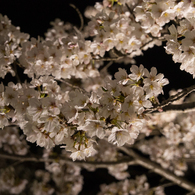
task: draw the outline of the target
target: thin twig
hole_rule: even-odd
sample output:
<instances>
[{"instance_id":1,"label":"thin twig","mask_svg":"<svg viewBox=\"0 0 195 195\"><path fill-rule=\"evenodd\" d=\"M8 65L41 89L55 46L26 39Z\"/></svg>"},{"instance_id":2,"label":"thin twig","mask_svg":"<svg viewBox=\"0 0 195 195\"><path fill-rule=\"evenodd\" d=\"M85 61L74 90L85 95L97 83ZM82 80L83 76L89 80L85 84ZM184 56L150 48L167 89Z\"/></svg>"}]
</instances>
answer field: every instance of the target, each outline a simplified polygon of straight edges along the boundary
<instances>
[{"instance_id":1,"label":"thin twig","mask_svg":"<svg viewBox=\"0 0 195 195\"><path fill-rule=\"evenodd\" d=\"M82 15L78 8L73 4L69 4L71 7L75 9L79 16L81 23L79 30L80 32L83 28L84 26L84 20Z\"/></svg>"},{"instance_id":2,"label":"thin twig","mask_svg":"<svg viewBox=\"0 0 195 195\"><path fill-rule=\"evenodd\" d=\"M103 76L106 76L107 74L106 75L107 71L107 70L113 63L113 61L110 61L109 63L104 66L100 67L99 72L100 70L100 74Z\"/></svg>"},{"instance_id":3,"label":"thin twig","mask_svg":"<svg viewBox=\"0 0 195 195\"><path fill-rule=\"evenodd\" d=\"M192 183L180 177L178 177L172 173L167 170L163 169L162 167L155 163L149 160L148 159L141 156L135 152L131 149L128 149L124 147L120 147L119 149L124 152L128 155L134 158L137 163L138 164L148 169L153 170L153 172L154 172L160 175L173 182L179 186L184 188L190 191L195 193L195 185Z\"/></svg>"},{"instance_id":4,"label":"thin twig","mask_svg":"<svg viewBox=\"0 0 195 195\"><path fill-rule=\"evenodd\" d=\"M175 183L171 182L167 183L166 183L159 186L154 187L154 188L161 187L166 188L164 187L169 187L175 185Z\"/></svg>"},{"instance_id":5,"label":"thin twig","mask_svg":"<svg viewBox=\"0 0 195 195\"><path fill-rule=\"evenodd\" d=\"M116 53L118 52L119 54L118 50L116 50L115 48L111 50L111 52L115 57L119 57L120 56ZM120 52L120 54L121 54L121 53Z\"/></svg>"},{"instance_id":6,"label":"thin twig","mask_svg":"<svg viewBox=\"0 0 195 195\"><path fill-rule=\"evenodd\" d=\"M163 113L164 111L166 112L168 111L180 113L185 113L195 111L195 102L188 102L190 103L177 104L173 104L166 106L163 108Z\"/></svg>"},{"instance_id":7,"label":"thin twig","mask_svg":"<svg viewBox=\"0 0 195 195\"><path fill-rule=\"evenodd\" d=\"M68 82L69 82L63 79L58 79L59 81L61 81L62 83L64 83L70 87L74 89L78 89L80 91L84 93L89 93L82 88L78 86L72 85L71 83ZM57 80L57 79L56 79Z\"/></svg>"},{"instance_id":8,"label":"thin twig","mask_svg":"<svg viewBox=\"0 0 195 195\"><path fill-rule=\"evenodd\" d=\"M127 56L125 55L123 56L115 57L111 58L107 57L109 58L103 58L95 59L95 58L92 60L97 61L117 61Z\"/></svg>"},{"instance_id":9,"label":"thin twig","mask_svg":"<svg viewBox=\"0 0 195 195\"><path fill-rule=\"evenodd\" d=\"M146 190L140 191L141 193L145 192L145 194L149 194L146 192L151 192L149 191L154 190L158 188L159 187L165 188L168 187L175 185L177 185L175 183L171 182L169 183L164 184L154 187L150 188Z\"/></svg>"}]
</instances>

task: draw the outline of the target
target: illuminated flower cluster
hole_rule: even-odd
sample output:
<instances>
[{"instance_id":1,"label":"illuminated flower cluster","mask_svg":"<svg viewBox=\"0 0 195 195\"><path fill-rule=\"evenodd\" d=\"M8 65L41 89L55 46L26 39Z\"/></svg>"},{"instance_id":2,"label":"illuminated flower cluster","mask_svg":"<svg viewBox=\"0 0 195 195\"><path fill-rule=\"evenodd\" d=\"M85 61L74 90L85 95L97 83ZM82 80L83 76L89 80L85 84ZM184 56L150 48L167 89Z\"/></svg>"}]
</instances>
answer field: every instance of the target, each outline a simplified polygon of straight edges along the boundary
<instances>
[{"instance_id":1,"label":"illuminated flower cluster","mask_svg":"<svg viewBox=\"0 0 195 195\"><path fill-rule=\"evenodd\" d=\"M129 195L133 194L140 195L147 195L151 194L158 195L165 195L163 187L159 187L153 188L150 189L149 184L147 181L147 177L144 175L140 175L142 176L137 176L136 179L125 180L117 183L113 183L108 185L105 184L101 185L101 192L98 193L98 195L111 194L122 194Z\"/></svg>"},{"instance_id":2,"label":"illuminated flower cluster","mask_svg":"<svg viewBox=\"0 0 195 195\"><path fill-rule=\"evenodd\" d=\"M29 37L29 35L24 33L22 33L20 32L20 28L18 27L13 26L7 16L2 16L0 13L0 69L1 69L0 73L0 77L4 78L7 73L10 72L14 77L15 73L10 66L21 54L21 44L26 41Z\"/></svg>"},{"instance_id":3,"label":"illuminated flower cluster","mask_svg":"<svg viewBox=\"0 0 195 195\"><path fill-rule=\"evenodd\" d=\"M173 55L173 61L176 62L181 63L180 69L185 71L191 74L195 77L195 70L194 66L195 58L195 19L191 18L192 19L184 19L180 21L180 25L177 26L177 28L173 25L172 24L169 28L170 33L171 34L166 36L167 41L167 45L165 48L167 53Z\"/></svg>"}]
</instances>

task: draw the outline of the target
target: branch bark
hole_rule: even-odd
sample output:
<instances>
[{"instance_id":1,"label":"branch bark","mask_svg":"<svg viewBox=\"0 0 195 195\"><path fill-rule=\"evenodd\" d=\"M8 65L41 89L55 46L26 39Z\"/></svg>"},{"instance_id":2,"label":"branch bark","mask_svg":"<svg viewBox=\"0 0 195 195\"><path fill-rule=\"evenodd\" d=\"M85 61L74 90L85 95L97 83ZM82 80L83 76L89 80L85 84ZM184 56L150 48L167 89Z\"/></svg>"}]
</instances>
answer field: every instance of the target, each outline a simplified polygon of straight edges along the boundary
<instances>
[{"instance_id":1,"label":"branch bark","mask_svg":"<svg viewBox=\"0 0 195 195\"><path fill-rule=\"evenodd\" d=\"M120 147L119 149L124 152L129 156L133 157L135 159L136 163L148 169L149 169L158 174L173 182L179 186L184 188L190 191L195 193L195 185L192 183L182 178L175 175L167 170L163 169L162 167L155 163L149 160L148 159L141 156L135 152L131 149L128 149L124 147Z\"/></svg>"}]
</instances>

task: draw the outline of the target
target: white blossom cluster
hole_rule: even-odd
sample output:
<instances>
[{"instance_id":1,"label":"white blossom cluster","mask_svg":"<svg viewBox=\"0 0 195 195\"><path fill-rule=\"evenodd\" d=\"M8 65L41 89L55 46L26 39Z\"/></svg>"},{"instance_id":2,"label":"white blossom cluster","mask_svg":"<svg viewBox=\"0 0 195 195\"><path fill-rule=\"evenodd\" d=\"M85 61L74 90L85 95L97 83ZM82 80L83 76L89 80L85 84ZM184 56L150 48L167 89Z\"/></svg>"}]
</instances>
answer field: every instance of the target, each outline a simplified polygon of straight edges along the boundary
<instances>
[{"instance_id":1,"label":"white blossom cluster","mask_svg":"<svg viewBox=\"0 0 195 195\"><path fill-rule=\"evenodd\" d=\"M42 170L37 170L35 173L35 178L32 184L31 189L33 195L53 195L54 193L57 195L61 195L65 194L70 195L77 195L81 191L83 183L83 179L81 175L80 174L80 168L73 165L73 166L65 164L53 163L51 164L47 164L46 167L46 171ZM51 183L53 182L54 184Z\"/></svg>"},{"instance_id":2,"label":"white blossom cluster","mask_svg":"<svg viewBox=\"0 0 195 195\"><path fill-rule=\"evenodd\" d=\"M195 17L192 18L188 19L182 19L177 27L174 26L176 25L171 25L169 28L170 33L171 34L166 36L167 41L167 45L165 48L167 53L173 55L172 57L174 62L182 63L181 64L180 69L185 71L191 74L195 77L195 70L194 66L195 60Z\"/></svg>"},{"instance_id":3,"label":"white blossom cluster","mask_svg":"<svg viewBox=\"0 0 195 195\"><path fill-rule=\"evenodd\" d=\"M77 35L73 36L64 33L60 38L55 33L52 37L48 36L45 40L39 39L37 40L33 38L29 41L22 43L22 54L19 58L19 63L25 68L24 73L30 77L34 78L34 76L39 77L39 76L52 75L56 79L69 79L73 76L77 78L83 78L99 76L99 74L96 68L96 63L91 63L92 58L91 51L92 53L91 42L85 40L80 32L76 31ZM56 20L57 24L62 28L60 25L61 21Z\"/></svg>"},{"instance_id":4,"label":"white blossom cluster","mask_svg":"<svg viewBox=\"0 0 195 195\"><path fill-rule=\"evenodd\" d=\"M85 40L82 34L75 28L68 24L64 25L62 21L58 20L51 24L54 27L47 32L45 40L40 38L37 40L33 38L29 41L24 42L22 45L22 53L19 58L20 63L24 69L24 73L33 78L43 75L51 75L56 79L69 79L72 77L80 78L95 77L99 76L99 72L97 70L101 63L95 61L106 54L105 53L110 51L115 48L123 54L127 55L130 59L137 55L142 55L141 46L145 49L151 47L155 44L159 45L162 43L157 39L152 40L142 28L139 23L129 17L129 12L126 6L121 4L122 14L116 13L115 6L109 8L104 4L97 3L95 7L97 9L96 14L91 20L86 28L88 32L88 36L93 36L93 40ZM67 32L73 29L74 34ZM145 44L149 42L151 44Z\"/></svg>"},{"instance_id":5,"label":"white blossom cluster","mask_svg":"<svg viewBox=\"0 0 195 195\"><path fill-rule=\"evenodd\" d=\"M91 20L85 30L85 36L93 36L93 41L92 45L94 49L93 54L97 54L102 57L105 53L114 49L118 50L121 54L125 54L129 58L128 62L135 56L142 54L142 49L147 49L156 45L161 45L161 41L157 39L151 40L153 39L146 34L149 32L145 32L139 22L135 21L135 19L128 9L125 3L129 3L127 1L121 2L117 0L118 4L112 6L108 6L111 1L103 1L103 4L97 3L93 8L86 10L86 14ZM129 5L132 9L136 2L131 1Z\"/></svg>"},{"instance_id":6,"label":"white blossom cluster","mask_svg":"<svg viewBox=\"0 0 195 195\"><path fill-rule=\"evenodd\" d=\"M158 1L150 0L144 0L138 7L137 5L134 11L135 11L136 21L142 22L141 23L141 25L145 32L150 33L154 36L160 36L161 34L161 30L163 29L164 25L168 23L172 20L186 18L194 18L195 16L195 12L194 1L190 1L184 0L185 1L167 0L156 0Z\"/></svg>"},{"instance_id":7,"label":"white blossom cluster","mask_svg":"<svg viewBox=\"0 0 195 195\"><path fill-rule=\"evenodd\" d=\"M28 148L29 148L24 136L25 135L19 135L19 131L17 127L13 127L7 126L9 127L6 127L0 131L0 148L1 148L5 151L11 154L24 155L26 155L28 152Z\"/></svg>"},{"instance_id":8,"label":"white blossom cluster","mask_svg":"<svg viewBox=\"0 0 195 195\"><path fill-rule=\"evenodd\" d=\"M14 77L15 73L10 66L21 54L21 44L26 41L29 37L29 35L24 33L22 33L20 32L20 28L18 27L13 26L7 16L2 16L0 13L0 71L0 77L4 78L7 73L10 72Z\"/></svg>"},{"instance_id":9,"label":"white blossom cluster","mask_svg":"<svg viewBox=\"0 0 195 195\"><path fill-rule=\"evenodd\" d=\"M51 181L55 183L55 185L50 185L53 189L53 193L51 194L55 193L59 195L67 194L68 195L75 195L79 194L82 189L83 183L83 177L81 174L81 167L78 166L74 164L69 164L65 162L61 161L57 162L49 162L45 161L45 172L46 173L42 172L43 174L47 173L48 177L47 183L51 183ZM50 158L50 156L57 156L60 154L55 152L54 148L52 148L48 150L44 148L43 154L43 158L46 160ZM69 154L65 150L61 150L63 158L69 158ZM32 189L34 188L33 186Z\"/></svg>"},{"instance_id":10,"label":"white blossom cluster","mask_svg":"<svg viewBox=\"0 0 195 195\"><path fill-rule=\"evenodd\" d=\"M0 166L5 168L0 168L0 194L17 194L21 195L25 194L38 195L55 195L53 194L62 195L66 194L69 195L78 195L82 189L83 183L83 177L81 174L81 168L73 164L71 165L63 161L50 163L48 160L50 156L56 153L52 150L43 150L43 157L45 160L45 164L44 169L39 169L43 167L33 163L33 168L32 166L30 171L28 166L25 166L20 163L13 163L13 165L7 166L9 160L1 159Z\"/></svg>"},{"instance_id":11,"label":"white blossom cluster","mask_svg":"<svg viewBox=\"0 0 195 195\"><path fill-rule=\"evenodd\" d=\"M142 114L146 108L151 108L153 99L163 92L162 87L168 83L168 80L163 78L164 74L157 74L156 68L152 68L150 72L141 65L138 67L134 65L130 68L132 73L128 75L125 70L121 69L115 75L115 81L107 77L105 81L106 85L96 93L92 93L90 97L86 94L78 90L68 92L68 94L63 92L57 82L50 76L41 77L33 80L30 84L14 84L10 82L5 88L1 83L1 94L2 120L7 122L2 124L7 125L10 117L14 123L16 121L27 137L26 139L31 142L35 142L42 147L50 148L60 144L66 144L65 149L72 152L71 156L73 160L86 158L96 153L93 147L94 138L102 139L107 138L109 142L122 146L126 143L132 144L137 137L144 121Z\"/></svg>"},{"instance_id":12,"label":"white blossom cluster","mask_svg":"<svg viewBox=\"0 0 195 195\"><path fill-rule=\"evenodd\" d=\"M141 144L137 146L139 150L146 154L149 154L151 159L152 160L160 164L163 168L168 169L172 171L177 175L182 176L187 169L187 165L185 161L185 159L189 157L189 151L184 147L176 145L173 145L169 143L168 144L167 137L160 137L156 136L152 139L148 140L143 140L142 144Z\"/></svg>"},{"instance_id":13,"label":"white blossom cluster","mask_svg":"<svg viewBox=\"0 0 195 195\"><path fill-rule=\"evenodd\" d=\"M109 51L115 48L123 54L125 54L131 58L137 55L142 55L141 49L147 49L154 46L154 44L161 45L160 39L151 39L159 36L166 34L164 27L171 21L175 21L181 25L177 25L177 30L173 25L169 28L171 35L164 35L167 41L166 52L173 55L174 62L182 63L181 69L195 75L194 65L194 36L195 12L194 1L169 1L171 0L156 1L152 0L139 2L135 1L119 1L121 0L113 1L106 0L102 3L96 3L95 7L87 10L85 15L91 19L91 20L86 28L86 30L90 36L94 36L94 40L93 45L98 46L95 53L101 56L105 55L105 51ZM132 9L131 14L128 10L126 4Z\"/></svg>"},{"instance_id":14,"label":"white blossom cluster","mask_svg":"<svg viewBox=\"0 0 195 195\"><path fill-rule=\"evenodd\" d=\"M26 179L22 179L19 177L18 176L14 167L10 166L9 168L9 166L5 169L0 169L0 193L18 194L22 194L21 193L25 188L28 182Z\"/></svg>"},{"instance_id":15,"label":"white blossom cluster","mask_svg":"<svg viewBox=\"0 0 195 195\"><path fill-rule=\"evenodd\" d=\"M147 177L144 175L140 175L142 176L136 176L136 178L134 179L127 180L129 179L127 179L123 181L121 181L117 183L112 183L108 185L105 184L101 185L101 192L98 193L98 195L116 195L120 194L127 195L148 195L152 194L157 195L165 195L163 187L158 187L150 188L149 184L147 181Z\"/></svg>"}]
</instances>

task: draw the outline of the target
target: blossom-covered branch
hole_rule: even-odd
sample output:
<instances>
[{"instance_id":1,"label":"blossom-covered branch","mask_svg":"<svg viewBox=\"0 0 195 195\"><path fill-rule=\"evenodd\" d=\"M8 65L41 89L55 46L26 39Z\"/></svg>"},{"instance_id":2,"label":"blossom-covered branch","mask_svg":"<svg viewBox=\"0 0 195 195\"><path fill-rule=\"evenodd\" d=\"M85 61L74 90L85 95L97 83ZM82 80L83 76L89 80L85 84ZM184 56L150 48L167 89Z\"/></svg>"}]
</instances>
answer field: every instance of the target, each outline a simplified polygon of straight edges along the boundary
<instances>
[{"instance_id":1,"label":"blossom-covered branch","mask_svg":"<svg viewBox=\"0 0 195 195\"><path fill-rule=\"evenodd\" d=\"M75 5L70 4L77 12L81 21L81 25L79 29L58 19L51 23L53 27L46 32L45 37L32 38L27 34L21 32L19 27L15 27L7 17L0 14L0 76L3 80L9 72L12 76L8 83L2 80L0 87L0 149L5 152L0 154L0 158L23 162L43 162L46 170L35 170L33 186L31 190L33 194L78 194L83 183L80 173L80 167L92 170L99 168L107 168L110 174L119 180L127 180L113 184L111 188L105 185L101 189L103 193L109 193L113 188L117 194L119 189L123 189L125 194L133 193L138 194L152 193L164 195L162 187L149 189L146 175L137 176L134 180L129 180L128 166L137 164L149 169L180 186L195 193L195 185L178 176L184 175L188 167L187 160L194 157L195 151L195 113L193 109L195 105L193 93L195 85L182 90L161 103L158 102L158 96L163 93L163 87L169 83L162 73L157 73L157 68L153 67L149 70L141 64L136 65L135 57L142 55L144 50L157 46L161 46L163 41L167 42L165 48L166 54L171 54L174 62L182 64L179 68L195 76L195 10L194 1L160 0L103 0L103 2L97 2L94 7L88 7L84 15L89 19L88 25L84 26L83 16ZM30 177L19 179L17 175L23 175L11 165L6 165L6 160L2 162L6 169L0 169L0 191L12 194L20 194L25 188ZM29 142L36 143L40 148L39 157L31 157L27 155L31 148ZM111 75L106 70L113 63L119 64L118 72ZM23 78L18 77L17 66L23 68L23 73L28 80L23 82ZM135 152L132 148L150 156L150 161ZM119 63L129 64L129 71L120 68ZM58 158L51 156L53 150L59 151ZM161 112L170 110L182 110L186 112ZM70 178L66 179L62 173L67 173ZM133 147L128 149L124 146L133 145ZM159 110L161 114L152 114ZM23 163L13 164L19 167ZM117 147L125 153L118 152ZM15 77L19 83L14 83ZM158 128L158 134L153 133ZM55 187L49 185L55 182ZM64 189L64 185L70 186ZM184 98L189 95L183 103ZM108 65L104 61L109 61ZM133 186L133 190L129 187Z\"/></svg>"}]
</instances>

